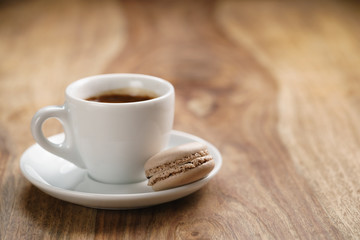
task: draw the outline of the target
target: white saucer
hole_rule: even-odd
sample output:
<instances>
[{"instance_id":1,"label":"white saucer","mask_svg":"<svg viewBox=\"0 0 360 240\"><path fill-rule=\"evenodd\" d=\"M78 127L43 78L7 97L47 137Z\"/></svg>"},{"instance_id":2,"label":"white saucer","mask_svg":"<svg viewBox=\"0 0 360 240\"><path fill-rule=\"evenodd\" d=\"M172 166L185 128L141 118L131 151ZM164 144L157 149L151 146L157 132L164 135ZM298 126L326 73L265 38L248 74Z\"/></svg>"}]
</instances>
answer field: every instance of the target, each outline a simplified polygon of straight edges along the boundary
<instances>
[{"instance_id":1,"label":"white saucer","mask_svg":"<svg viewBox=\"0 0 360 240\"><path fill-rule=\"evenodd\" d=\"M198 190L206 184L220 170L222 163L222 158L220 152L210 143L198 137L182 132L173 130L167 148L194 141L202 142L207 144L209 150L215 161L215 167L207 177L190 184L167 190L154 192L151 187L147 186L147 180L139 183L120 185L99 183L89 178L85 170L77 167L71 163L46 151L37 144L30 147L24 152L20 160L20 167L23 174L29 181L41 190L50 195L56 198L73 203L93 208L112 209L121 209L140 208L172 201L188 195ZM63 133L51 137L50 140L54 142L58 142L65 137Z\"/></svg>"}]
</instances>

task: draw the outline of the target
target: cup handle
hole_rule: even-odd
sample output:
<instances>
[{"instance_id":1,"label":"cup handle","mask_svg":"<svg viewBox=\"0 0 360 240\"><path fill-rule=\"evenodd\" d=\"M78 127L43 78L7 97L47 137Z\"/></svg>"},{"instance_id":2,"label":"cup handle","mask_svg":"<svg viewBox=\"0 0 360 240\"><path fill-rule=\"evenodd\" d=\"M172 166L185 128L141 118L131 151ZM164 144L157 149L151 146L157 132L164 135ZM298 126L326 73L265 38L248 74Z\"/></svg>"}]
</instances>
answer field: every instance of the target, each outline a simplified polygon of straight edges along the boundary
<instances>
[{"instance_id":1,"label":"cup handle","mask_svg":"<svg viewBox=\"0 0 360 240\"><path fill-rule=\"evenodd\" d=\"M48 106L41 109L36 113L32 119L31 128L32 134L37 143L47 151L65 159L71 162L77 166L81 168L86 168L77 151L75 145L73 136L68 118L68 113L67 109L64 105L62 106ZM62 125L64 129L65 135L65 140L61 143L57 144L50 141L45 137L42 130L42 126L45 121L50 118L56 118Z\"/></svg>"}]
</instances>

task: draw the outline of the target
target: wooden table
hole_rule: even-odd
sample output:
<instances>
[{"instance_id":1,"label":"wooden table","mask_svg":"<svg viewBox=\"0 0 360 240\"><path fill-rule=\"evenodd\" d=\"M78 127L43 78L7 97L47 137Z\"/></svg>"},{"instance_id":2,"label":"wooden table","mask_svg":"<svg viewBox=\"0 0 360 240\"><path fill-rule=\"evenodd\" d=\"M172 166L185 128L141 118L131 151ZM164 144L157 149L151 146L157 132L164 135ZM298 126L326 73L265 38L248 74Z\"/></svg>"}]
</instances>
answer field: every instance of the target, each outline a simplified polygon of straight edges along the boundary
<instances>
[{"instance_id":1,"label":"wooden table","mask_svg":"<svg viewBox=\"0 0 360 240\"><path fill-rule=\"evenodd\" d=\"M360 4L354 2L250 1L45 1L1 1L0 9L0 239L236 239L360 239ZM218 175L199 191L183 199L144 209L121 211L97 210L76 205L53 198L34 187L22 176L18 162L23 152L34 143L29 126L33 114L43 106L63 104L66 85L82 77L111 72L128 72L149 74L165 78L174 84L176 91L176 110L174 128L202 137L215 145L222 153L224 164ZM45 131L48 136L62 131L61 125L54 120L46 122Z\"/></svg>"}]
</instances>

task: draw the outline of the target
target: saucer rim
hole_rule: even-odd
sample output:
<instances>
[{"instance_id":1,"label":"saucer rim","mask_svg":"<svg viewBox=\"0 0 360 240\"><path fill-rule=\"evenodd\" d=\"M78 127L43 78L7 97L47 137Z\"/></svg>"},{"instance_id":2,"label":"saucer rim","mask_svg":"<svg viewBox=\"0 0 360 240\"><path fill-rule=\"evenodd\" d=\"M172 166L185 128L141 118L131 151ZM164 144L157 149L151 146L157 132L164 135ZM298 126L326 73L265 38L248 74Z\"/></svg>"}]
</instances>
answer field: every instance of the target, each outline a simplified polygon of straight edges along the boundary
<instances>
[{"instance_id":1,"label":"saucer rim","mask_svg":"<svg viewBox=\"0 0 360 240\"><path fill-rule=\"evenodd\" d=\"M38 188L43 191L46 189L46 193L53 196L51 193L55 192L57 194L61 192L63 196L80 198L83 199L87 199L90 197L94 200L104 200L104 196L108 200L115 200L121 197L121 200L128 200L136 198L138 200L145 199L151 196L156 195L156 197L166 196L172 193L181 192L182 190L186 190L189 186L200 189L204 185L219 172L223 163L222 157L220 152L214 145L207 141L197 136L184 132L177 130L172 130L170 134L175 135L182 136L187 138L196 140L203 143L207 144L209 148L214 150L217 154L217 160L214 169L205 177L195 182L181 186L173 188L160 191L156 191L137 193L96 193L84 192L63 188L46 183L40 181L33 177L26 171L24 166L26 159L27 154L35 147L38 145L37 143L33 144L25 150L20 159L20 168L22 173L27 180ZM59 135L63 135L65 133L59 133L49 137L55 137ZM42 150L46 151L45 149Z\"/></svg>"}]
</instances>

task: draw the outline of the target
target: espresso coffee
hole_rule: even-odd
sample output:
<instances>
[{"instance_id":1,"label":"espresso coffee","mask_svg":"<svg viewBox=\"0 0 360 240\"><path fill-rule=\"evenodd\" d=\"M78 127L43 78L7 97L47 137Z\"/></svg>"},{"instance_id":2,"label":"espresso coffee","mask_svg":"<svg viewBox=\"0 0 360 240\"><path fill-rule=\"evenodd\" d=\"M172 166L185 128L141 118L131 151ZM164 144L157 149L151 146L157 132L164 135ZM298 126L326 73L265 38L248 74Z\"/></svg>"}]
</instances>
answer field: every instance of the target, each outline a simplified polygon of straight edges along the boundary
<instances>
[{"instance_id":1,"label":"espresso coffee","mask_svg":"<svg viewBox=\"0 0 360 240\"><path fill-rule=\"evenodd\" d=\"M144 89L140 88L123 88L119 89L116 89L100 93L97 95L88 98L85 100L91 101L109 103L129 103L134 102L145 101L153 99L157 97L158 97L155 93L149 90Z\"/></svg>"}]
</instances>

